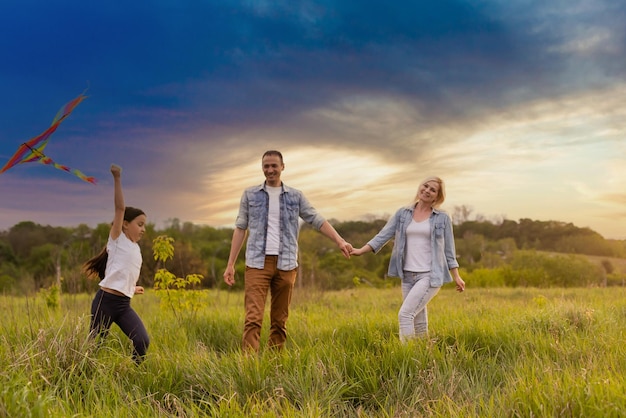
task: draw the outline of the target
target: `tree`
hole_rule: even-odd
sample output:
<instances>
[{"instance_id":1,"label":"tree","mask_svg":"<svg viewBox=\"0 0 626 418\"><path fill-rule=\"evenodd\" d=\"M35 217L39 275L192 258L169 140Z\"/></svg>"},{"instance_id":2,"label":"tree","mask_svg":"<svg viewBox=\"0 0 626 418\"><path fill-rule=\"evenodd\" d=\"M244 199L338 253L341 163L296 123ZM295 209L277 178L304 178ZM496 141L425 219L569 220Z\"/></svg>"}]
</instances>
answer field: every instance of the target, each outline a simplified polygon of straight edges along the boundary
<instances>
[{"instance_id":1,"label":"tree","mask_svg":"<svg viewBox=\"0 0 626 418\"><path fill-rule=\"evenodd\" d=\"M451 216L452 221L453 225L459 225L469 221L470 216L474 209L469 206L463 205L459 206L454 206Z\"/></svg>"},{"instance_id":2,"label":"tree","mask_svg":"<svg viewBox=\"0 0 626 418\"><path fill-rule=\"evenodd\" d=\"M10 244L6 241L0 241L0 265L7 264L17 264L17 259Z\"/></svg>"},{"instance_id":3,"label":"tree","mask_svg":"<svg viewBox=\"0 0 626 418\"><path fill-rule=\"evenodd\" d=\"M47 243L42 245L32 248L26 260L27 271L31 273L34 280L35 290L49 286L54 280L56 269L56 259L57 247L53 244Z\"/></svg>"}]
</instances>

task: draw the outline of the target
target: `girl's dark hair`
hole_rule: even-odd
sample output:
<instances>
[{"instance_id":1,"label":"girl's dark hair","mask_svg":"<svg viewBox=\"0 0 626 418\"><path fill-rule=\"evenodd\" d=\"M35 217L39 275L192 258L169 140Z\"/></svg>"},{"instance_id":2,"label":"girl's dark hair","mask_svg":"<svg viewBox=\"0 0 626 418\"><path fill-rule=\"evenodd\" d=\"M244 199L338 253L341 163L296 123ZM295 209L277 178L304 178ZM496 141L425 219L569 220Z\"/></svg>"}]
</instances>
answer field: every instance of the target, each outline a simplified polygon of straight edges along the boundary
<instances>
[{"instance_id":1,"label":"girl's dark hair","mask_svg":"<svg viewBox=\"0 0 626 418\"><path fill-rule=\"evenodd\" d=\"M97 277L101 280L104 279L108 257L108 253L105 244L104 248L95 256L87 261L83 266L84 272L90 277ZM146 215L141 209L127 206L124 213L124 221L130 222L140 215Z\"/></svg>"},{"instance_id":2,"label":"girl's dark hair","mask_svg":"<svg viewBox=\"0 0 626 418\"><path fill-rule=\"evenodd\" d=\"M144 211L140 209L128 206L125 209L124 217L124 221L130 222L136 218L141 215L145 215Z\"/></svg>"}]
</instances>

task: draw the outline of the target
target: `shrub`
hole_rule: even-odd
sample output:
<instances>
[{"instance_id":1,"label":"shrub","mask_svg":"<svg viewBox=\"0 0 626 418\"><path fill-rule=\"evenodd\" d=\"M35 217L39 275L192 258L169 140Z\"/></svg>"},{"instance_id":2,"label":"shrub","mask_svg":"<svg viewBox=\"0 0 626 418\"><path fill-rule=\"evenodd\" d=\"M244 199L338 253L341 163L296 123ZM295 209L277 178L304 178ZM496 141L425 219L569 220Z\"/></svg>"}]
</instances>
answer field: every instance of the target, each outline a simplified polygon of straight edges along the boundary
<instances>
[{"instance_id":1,"label":"shrub","mask_svg":"<svg viewBox=\"0 0 626 418\"><path fill-rule=\"evenodd\" d=\"M504 281L507 286L540 287L556 286L561 287L583 287L593 285L601 286L604 282L604 275L602 269L582 256L570 255L551 255L529 251L515 251L509 265L505 266L502 270Z\"/></svg>"},{"instance_id":2,"label":"shrub","mask_svg":"<svg viewBox=\"0 0 626 418\"><path fill-rule=\"evenodd\" d=\"M193 317L201 306L201 291L193 290L193 286L200 284L203 276L198 274L189 274L185 278L179 277L170 272L165 268L159 268L155 274L154 281L154 287L161 300L162 306L171 309L177 319L182 321L182 316L184 312ZM153 241L153 249L154 259L164 264L174 256L174 239L165 235L157 236Z\"/></svg>"},{"instance_id":3,"label":"shrub","mask_svg":"<svg viewBox=\"0 0 626 418\"><path fill-rule=\"evenodd\" d=\"M14 287L16 282L14 278L8 275L4 274L0 275L0 293L7 293L11 291Z\"/></svg>"},{"instance_id":4,"label":"shrub","mask_svg":"<svg viewBox=\"0 0 626 418\"><path fill-rule=\"evenodd\" d=\"M483 268L479 268L469 272L461 272L461 277L472 287L501 287L505 286L505 281L501 268L491 269Z\"/></svg>"}]
</instances>

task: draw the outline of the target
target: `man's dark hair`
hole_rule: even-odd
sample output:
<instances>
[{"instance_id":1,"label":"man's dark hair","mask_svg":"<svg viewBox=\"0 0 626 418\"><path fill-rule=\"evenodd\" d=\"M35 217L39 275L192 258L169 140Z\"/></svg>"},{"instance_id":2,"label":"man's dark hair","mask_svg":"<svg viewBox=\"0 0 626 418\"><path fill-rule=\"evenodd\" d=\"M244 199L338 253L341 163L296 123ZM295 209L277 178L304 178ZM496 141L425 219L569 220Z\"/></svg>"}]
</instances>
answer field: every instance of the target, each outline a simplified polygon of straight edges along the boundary
<instances>
[{"instance_id":1,"label":"man's dark hair","mask_svg":"<svg viewBox=\"0 0 626 418\"><path fill-rule=\"evenodd\" d=\"M281 161L281 163L285 163L283 162L283 158L282 153L276 150L268 150L263 154L262 159L266 157L266 156L275 155L279 157Z\"/></svg>"}]
</instances>

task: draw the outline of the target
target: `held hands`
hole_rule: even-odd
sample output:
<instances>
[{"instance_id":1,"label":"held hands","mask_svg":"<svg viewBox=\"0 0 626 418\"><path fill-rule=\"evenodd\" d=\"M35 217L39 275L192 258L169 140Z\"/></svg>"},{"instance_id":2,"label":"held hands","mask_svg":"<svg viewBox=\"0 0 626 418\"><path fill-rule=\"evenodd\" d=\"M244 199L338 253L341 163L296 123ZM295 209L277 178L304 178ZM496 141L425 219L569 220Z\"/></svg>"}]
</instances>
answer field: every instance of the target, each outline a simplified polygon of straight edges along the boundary
<instances>
[{"instance_id":1,"label":"held hands","mask_svg":"<svg viewBox=\"0 0 626 418\"><path fill-rule=\"evenodd\" d=\"M368 244L366 244L360 248L352 250L351 255L360 256L366 253L370 252L374 252L373 248Z\"/></svg>"}]
</instances>

